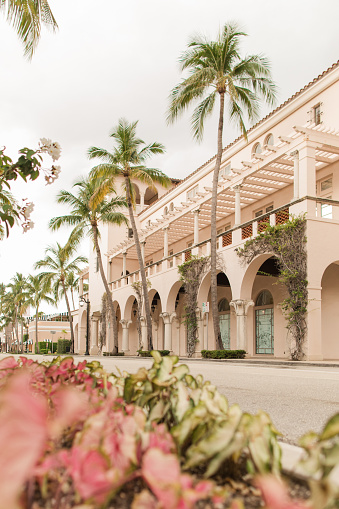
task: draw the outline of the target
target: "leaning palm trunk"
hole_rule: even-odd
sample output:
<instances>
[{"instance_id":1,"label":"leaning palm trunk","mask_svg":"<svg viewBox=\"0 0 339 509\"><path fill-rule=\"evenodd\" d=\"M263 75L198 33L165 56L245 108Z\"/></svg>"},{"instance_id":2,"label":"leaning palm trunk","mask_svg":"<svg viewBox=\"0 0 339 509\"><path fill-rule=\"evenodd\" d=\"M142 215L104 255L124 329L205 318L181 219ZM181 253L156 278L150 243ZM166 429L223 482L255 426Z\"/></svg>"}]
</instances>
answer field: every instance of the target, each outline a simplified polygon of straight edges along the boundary
<instances>
[{"instance_id":1,"label":"leaning palm trunk","mask_svg":"<svg viewBox=\"0 0 339 509\"><path fill-rule=\"evenodd\" d=\"M221 337L219 320L217 296L217 233L216 222L217 200L217 191L220 167L221 166L222 150L222 136L223 126L224 104L224 92L219 92L220 96L220 107L218 133L218 148L215 167L213 175L212 193L211 212L211 296L212 312L214 335L217 349L223 349L223 346Z\"/></svg>"},{"instance_id":2,"label":"leaning palm trunk","mask_svg":"<svg viewBox=\"0 0 339 509\"><path fill-rule=\"evenodd\" d=\"M107 295L107 299L109 306L110 313L113 330L113 338L114 342L112 352L115 356L118 352L118 332L116 316L115 312L112 298L112 294L109 288L106 276L105 275L102 262L101 253L98 241L98 231L96 221L92 225L93 236L94 238L94 243L96 251L99 264L99 268L101 276L105 289Z\"/></svg>"},{"instance_id":3,"label":"leaning palm trunk","mask_svg":"<svg viewBox=\"0 0 339 509\"><path fill-rule=\"evenodd\" d=\"M69 317L70 324L71 342L71 348L70 353L74 353L74 337L73 324L73 320L70 307L69 301L66 290L64 278L61 281L65 298Z\"/></svg>"},{"instance_id":4,"label":"leaning palm trunk","mask_svg":"<svg viewBox=\"0 0 339 509\"><path fill-rule=\"evenodd\" d=\"M125 178L127 201L128 207L131 226L132 227L135 244L136 248L140 271L141 277L142 287L142 291L144 299L144 308L146 317L147 331L147 347L149 351L153 350L152 333L152 326L150 309L148 293L146 275L144 266L144 262L141 251L140 242L133 213L133 209L130 191L128 178Z\"/></svg>"}]
</instances>

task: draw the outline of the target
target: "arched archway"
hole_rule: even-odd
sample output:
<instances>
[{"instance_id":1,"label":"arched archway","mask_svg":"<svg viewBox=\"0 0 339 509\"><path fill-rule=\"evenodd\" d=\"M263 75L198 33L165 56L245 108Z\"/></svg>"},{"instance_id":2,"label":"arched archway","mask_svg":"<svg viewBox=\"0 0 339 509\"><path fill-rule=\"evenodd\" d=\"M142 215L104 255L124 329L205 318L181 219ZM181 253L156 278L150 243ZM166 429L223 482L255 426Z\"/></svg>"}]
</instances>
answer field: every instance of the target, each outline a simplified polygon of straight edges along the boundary
<instances>
[{"instance_id":1,"label":"arched archway","mask_svg":"<svg viewBox=\"0 0 339 509\"><path fill-rule=\"evenodd\" d=\"M150 205L158 199L158 193L156 189L154 188L148 187L145 192L144 199L144 204L146 205Z\"/></svg>"},{"instance_id":2,"label":"arched archway","mask_svg":"<svg viewBox=\"0 0 339 509\"><path fill-rule=\"evenodd\" d=\"M161 299L160 295L156 289L152 288L149 292L149 299L151 312L152 322L153 348L159 350L164 349L164 323L162 315L163 308Z\"/></svg>"},{"instance_id":3,"label":"arched archway","mask_svg":"<svg viewBox=\"0 0 339 509\"><path fill-rule=\"evenodd\" d=\"M136 204L140 204L140 191L138 186L134 183L132 183L132 188Z\"/></svg>"},{"instance_id":4,"label":"arched archway","mask_svg":"<svg viewBox=\"0 0 339 509\"><path fill-rule=\"evenodd\" d=\"M213 322L211 308L211 297L210 293L211 279L209 272L204 278L200 286L198 294L198 306L201 310L204 302L209 304L209 311L203 314L202 319L202 324L204 329L203 336L203 349L214 349L216 348L213 330ZM227 276L224 272L220 271L217 275L217 294L218 304L222 299L226 299L228 302L232 301L232 291L231 284ZM236 329L234 316L230 312L229 317L229 336L227 339L228 328L226 332L226 322L227 318L221 318L222 323L219 322L223 330L225 344L229 345L228 348L236 348L236 335L235 333Z\"/></svg>"},{"instance_id":5,"label":"arched archway","mask_svg":"<svg viewBox=\"0 0 339 509\"><path fill-rule=\"evenodd\" d=\"M312 314L319 312L318 307L321 312L320 321L321 319L321 330L322 354L324 359L339 359L339 289L339 261L336 261L327 266L327 267L324 271L321 281L321 301L317 303L319 305L315 307L316 302L314 299Z\"/></svg>"}]
</instances>

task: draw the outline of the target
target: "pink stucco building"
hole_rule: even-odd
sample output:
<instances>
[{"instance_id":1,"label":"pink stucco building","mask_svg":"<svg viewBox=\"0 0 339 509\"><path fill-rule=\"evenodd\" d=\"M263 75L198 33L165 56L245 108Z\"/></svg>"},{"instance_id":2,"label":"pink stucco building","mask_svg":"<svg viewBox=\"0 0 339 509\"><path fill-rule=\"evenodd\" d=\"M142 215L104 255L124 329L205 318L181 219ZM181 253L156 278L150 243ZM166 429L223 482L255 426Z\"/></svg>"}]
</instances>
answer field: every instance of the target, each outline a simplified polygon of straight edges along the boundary
<instances>
[{"instance_id":1,"label":"pink stucco building","mask_svg":"<svg viewBox=\"0 0 339 509\"><path fill-rule=\"evenodd\" d=\"M305 355L307 359L339 359L339 61L248 130L248 141L240 137L224 148L218 194L218 249L223 268L218 277L218 301L223 342L226 348L245 348L249 356L289 358L290 343L280 302L286 297L286 289L276 284L276 271L272 254L259 255L247 267L241 264L235 250L260 231L262 220L268 217L272 225L286 221L290 215L305 214L307 222L308 311L307 318L308 328ZM149 295L152 312L154 347L168 349L182 356L186 355L186 330L182 322L184 297L176 268L191 254L208 255L210 251L210 210L212 177L215 161L213 157L184 180L174 183L170 190L158 189L157 195L140 183L136 183L137 199L137 219L150 286ZM102 227L102 251L105 255L105 268L110 282L117 313L119 332L119 349L134 356L138 348L135 294L130 284L139 280L138 265L134 243L127 228ZM91 352L98 352L99 322L103 288L94 255L91 251L89 272L84 272L84 278L89 280ZM215 349L211 315L202 304L210 300L210 278L208 273L201 283L198 298L199 342L196 348L197 356L202 349ZM76 330L76 350L85 352L86 307L80 308ZM104 350L112 350L112 338L109 334ZM264 271L272 276L257 274L264 263Z\"/></svg>"}]
</instances>

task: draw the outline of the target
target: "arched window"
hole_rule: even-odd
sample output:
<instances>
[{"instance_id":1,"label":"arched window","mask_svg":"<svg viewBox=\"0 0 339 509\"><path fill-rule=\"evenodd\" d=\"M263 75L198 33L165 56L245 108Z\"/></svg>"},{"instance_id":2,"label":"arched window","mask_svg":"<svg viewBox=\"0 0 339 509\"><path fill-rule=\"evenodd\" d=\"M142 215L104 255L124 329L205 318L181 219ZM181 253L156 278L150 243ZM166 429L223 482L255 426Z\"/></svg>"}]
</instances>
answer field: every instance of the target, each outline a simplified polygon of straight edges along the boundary
<instances>
[{"instance_id":1,"label":"arched window","mask_svg":"<svg viewBox=\"0 0 339 509\"><path fill-rule=\"evenodd\" d=\"M267 290L262 290L257 297L255 305L255 326L256 348L255 350L256 354L263 354L274 355L274 325L273 302L272 294Z\"/></svg>"},{"instance_id":2,"label":"arched window","mask_svg":"<svg viewBox=\"0 0 339 509\"><path fill-rule=\"evenodd\" d=\"M252 153L253 157L254 156L257 154L261 154L262 152L262 148L260 143L256 143L253 148Z\"/></svg>"},{"instance_id":3,"label":"arched window","mask_svg":"<svg viewBox=\"0 0 339 509\"><path fill-rule=\"evenodd\" d=\"M135 202L136 204L140 204L140 192L138 186L136 184L132 183L132 192L134 196Z\"/></svg>"},{"instance_id":4,"label":"arched window","mask_svg":"<svg viewBox=\"0 0 339 509\"><path fill-rule=\"evenodd\" d=\"M224 298L220 300L218 306L218 311L221 312L225 312L230 310L230 308L228 300L225 298Z\"/></svg>"},{"instance_id":5,"label":"arched window","mask_svg":"<svg viewBox=\"0 0 339 509\"><path fill-rule=\"evenodd\" d=\"M273 298L271 293L267 290L263 290L258 296L256 300L256 307L266 306L273 305Z\"/></svg>"},{"instance_id":6,"label":"arched window","mask_svg":"<svg viewBox=\"0 0 339 509\"><path fill-rule=\"evenodd\" d=\"M226 298L222 298L218 303L219 319L219 323L222 341L224 349L229 350L230 348L230 306L228 301Z\"/></svg>"},{"instance_id":7,"label":"arched window","mask_svg":"<svg viewBox=\"0 0 339 509\"><path fill-rule=\"evenodd\" d=\"M164 215L166 216L168 214L168 210L167 205L164 209Z\"/></svg>"},{"instance_id":8,"label":"arched window","mask_svg":"<svg viewBox=\"0 0 339 509\"><path fill-rule=\"evenodd\" d=\"M265 147L269 146L273 146L274 144L274 138L272 134L270 133L266 138L264 144Z\"/></svg>"},{"instance_id":9,"label":"arched window","mask_svg":"<svg viewBox=\"0 0 339 509\"><path fill-rule=\"evenodd\" d=\"M170 212L174 210L174 205L172 201L169 206L169 210Z\"/></svg>"}]
</instances>

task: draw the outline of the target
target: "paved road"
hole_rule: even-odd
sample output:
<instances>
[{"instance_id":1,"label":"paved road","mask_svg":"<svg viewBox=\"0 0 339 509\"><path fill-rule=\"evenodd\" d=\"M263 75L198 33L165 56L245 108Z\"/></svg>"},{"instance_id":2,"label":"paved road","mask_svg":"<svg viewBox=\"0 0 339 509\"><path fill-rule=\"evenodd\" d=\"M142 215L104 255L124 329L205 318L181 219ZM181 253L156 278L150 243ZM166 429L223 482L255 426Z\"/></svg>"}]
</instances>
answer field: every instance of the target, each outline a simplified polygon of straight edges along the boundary
<instances>
[{"instance_id":1,"label":"paved road","mask_svg":"<svg viewBox=\"0 0 339 509\"><path fill-rule=\"evenodd\" d=\"M269 413L276 427L283 435L283 440L293 443L297 443L298 437L310 430L320 431L327 419L335 413L339 412L339 368L331 367L305 366L285 366L253 365L238 363L226 363L195 360L186 362L193 375L201 374L217 386L221 393L227 397L230 403L238 403L243 410L254 413L260 408ZM99 359L106 369L110 371L115 371L115 365L121 370L134 372L143 365L147 367L153 362L149 359L110 358L100 357Z\"/></svg>"}]
</instances>

